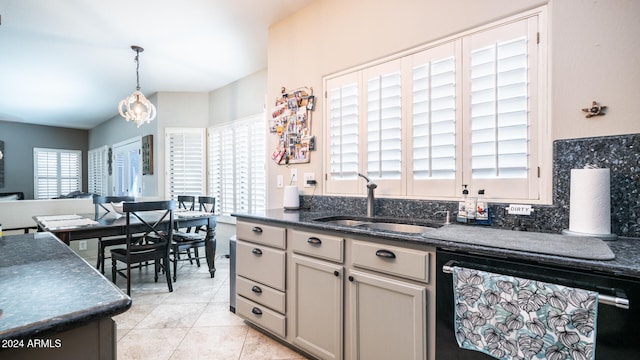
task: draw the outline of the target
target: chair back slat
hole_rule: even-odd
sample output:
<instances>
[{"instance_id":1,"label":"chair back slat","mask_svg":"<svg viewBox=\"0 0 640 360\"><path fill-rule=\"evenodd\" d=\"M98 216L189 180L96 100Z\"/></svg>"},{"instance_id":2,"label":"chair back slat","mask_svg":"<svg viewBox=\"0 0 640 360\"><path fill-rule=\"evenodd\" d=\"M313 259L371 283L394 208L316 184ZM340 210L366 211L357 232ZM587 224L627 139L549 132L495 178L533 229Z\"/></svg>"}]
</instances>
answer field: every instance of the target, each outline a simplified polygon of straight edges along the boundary
<instances>
[{"instance_id":1,"label":"chair back slat","mask_svg":"<svg viewBox=\"0 0 640 360\"><path fill-rule=\"evenodd\" d=\"M195 209L195 196L185 195L179 195L177 198L178 204L178 208L180 209L184 209L192 211Z\"/></svg>"},{"instance_id":2,"label":"chair back slat","mask_svg":"<svg viewBox=\"0 0 640 360\"><path fill-rule=\"evenodd\" d=\"M215 212L215 199L214 197L204 196L199 196L198 200L199 204L199 211L201 211L213 213Z\"/></svg>"},{"instance_id":3,"label":"chair back slat","mask_svg":"<svg viewBox=\"0 0 640 360\"><path fill-rule=\"evenodd\" d=\"M114 202L114 203L121 202L131 202L135 201L135 197L131 196L93 196L93 202L95 209L96 220L98 218L99 210L100 208L104 209L107 213L112 210L107 207L103 204Z\"/></svg>"}]
</instances>

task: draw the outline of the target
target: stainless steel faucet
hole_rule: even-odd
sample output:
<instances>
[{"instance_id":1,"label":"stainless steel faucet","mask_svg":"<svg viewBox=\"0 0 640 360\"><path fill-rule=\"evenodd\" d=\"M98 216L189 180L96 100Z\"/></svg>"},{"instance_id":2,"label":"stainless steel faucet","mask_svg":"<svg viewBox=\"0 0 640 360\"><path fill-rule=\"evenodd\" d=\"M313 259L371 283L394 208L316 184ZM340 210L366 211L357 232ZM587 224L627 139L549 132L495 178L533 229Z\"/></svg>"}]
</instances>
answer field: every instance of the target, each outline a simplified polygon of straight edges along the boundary
<instances>
[{"instance_id":1,"label":"stainless steel faucet","mask_svg":"<svg viewBox=\"0 0 640 360\"><path fill-rule=\"evenodd\" d=\"M361 173L358 173L358 176L363 177L367 182L366 186L367 186L368 191L367 196L367 217L371 217L375 216L375 203L374 190L378 187L376 186L378 185L373 182L366 176Z\"/></svg>"}]
</instances>

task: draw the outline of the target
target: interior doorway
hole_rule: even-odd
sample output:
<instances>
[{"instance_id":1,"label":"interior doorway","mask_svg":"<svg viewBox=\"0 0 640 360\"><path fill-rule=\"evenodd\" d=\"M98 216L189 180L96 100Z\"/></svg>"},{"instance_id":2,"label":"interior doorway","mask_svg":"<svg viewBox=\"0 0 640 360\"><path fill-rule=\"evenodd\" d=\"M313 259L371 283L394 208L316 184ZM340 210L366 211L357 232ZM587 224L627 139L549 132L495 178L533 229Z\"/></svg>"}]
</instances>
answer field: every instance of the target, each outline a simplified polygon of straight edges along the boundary
<instances>
[{"instance_id":1,"label":"interior doorway","mask_svg":"<svg viewBox=\"0 0 640 360\"><path fill-rule=\"evenodd\" d=\"M114 162L113 181L113 196L130 196L139 197L142 193L142 171L141 148L141 137L137 137L113 145Z\"/></svg>"}]
</instances>

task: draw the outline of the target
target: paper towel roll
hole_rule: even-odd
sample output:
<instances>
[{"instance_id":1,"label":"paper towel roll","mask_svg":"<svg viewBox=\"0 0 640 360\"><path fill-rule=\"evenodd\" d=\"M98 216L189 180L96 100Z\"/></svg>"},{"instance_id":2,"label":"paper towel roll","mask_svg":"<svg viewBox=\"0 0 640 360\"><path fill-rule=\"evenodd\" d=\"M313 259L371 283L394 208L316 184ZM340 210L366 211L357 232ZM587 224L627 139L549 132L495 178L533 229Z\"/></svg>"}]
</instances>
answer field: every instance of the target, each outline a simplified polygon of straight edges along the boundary
<instances>
[{"instance_id":1,"label":"paper towel roll","mask_svg":"<svg viewBox=\"0 0 640 360\"><path fill-rule=\"evenodd\" d=\"M593 235L607 235L611 233L610 196L610 169L572 169L571 174L570 197L570 223L569 230L572 232Z\"/></svg>"}]
</instances>

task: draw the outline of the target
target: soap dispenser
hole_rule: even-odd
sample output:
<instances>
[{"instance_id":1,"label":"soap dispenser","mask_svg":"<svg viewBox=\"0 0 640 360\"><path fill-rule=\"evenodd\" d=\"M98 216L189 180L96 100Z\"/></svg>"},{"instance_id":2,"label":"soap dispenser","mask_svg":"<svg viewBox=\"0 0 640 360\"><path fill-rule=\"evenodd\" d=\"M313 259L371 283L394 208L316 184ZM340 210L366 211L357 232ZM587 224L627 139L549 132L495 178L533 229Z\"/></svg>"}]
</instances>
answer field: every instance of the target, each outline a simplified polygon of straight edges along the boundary
<instances>
[{"instance_id":1,"label":"soap dispenser","mask_svg":"<svg viewBox=\"0 0 640 360\"><path fill-rule=\"evenodd\" d=\"M466 212L467 222L472 223L475 221L476 215L476 198L469 195L466 199L466 207L465 205Z\"/></svg>"},{"instance_id":2,"label":"soap dispenser","mask_svg":"<svg viewBox=\"0 0 640 360\"><path fill-rule=\"evenodd\" d=\"M467 185L463 185L462 198L458 205L458 212L456 218L457 221L462 223L466 223L467 221L467 209L466 211L468 192Z\"/></svg>"},{"instance_id":3,"label":"soap dispenser","mask_svg":"<svg viewBox=\"0 0 640 360\"><path fill-rule=\"evenodd\" d=\"M483 188L478 191L478 197L476 202L476 206L475 223L483 225L490 225L491 223L490 207L485 197L485 192Z\"/></svg>"}]
</instances>

